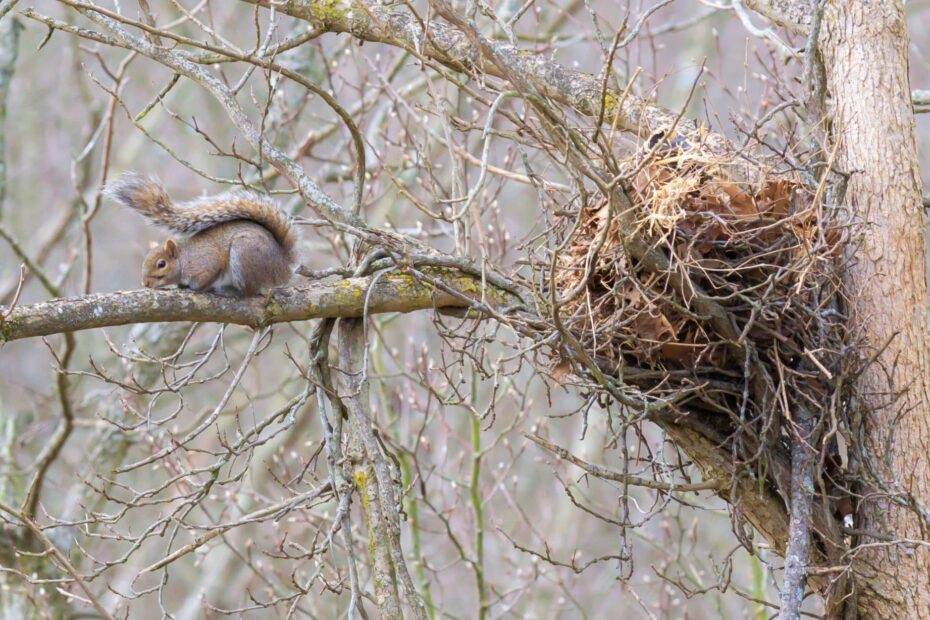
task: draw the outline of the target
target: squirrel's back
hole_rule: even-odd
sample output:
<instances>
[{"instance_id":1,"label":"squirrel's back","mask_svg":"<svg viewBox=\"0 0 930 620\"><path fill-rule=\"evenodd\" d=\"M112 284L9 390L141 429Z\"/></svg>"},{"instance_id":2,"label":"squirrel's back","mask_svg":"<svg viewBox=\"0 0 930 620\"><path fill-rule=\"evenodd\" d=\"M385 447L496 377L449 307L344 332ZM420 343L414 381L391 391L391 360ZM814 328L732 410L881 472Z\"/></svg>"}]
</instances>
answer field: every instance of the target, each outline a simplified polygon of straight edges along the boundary
<instances>
[{"instance_id":1,"label":"squirrel's back","mask_svg":"<svg viewBox=\"0 0 930 620\"><path fill-rule=\"evenodd\" d=\"M152 222L182 234L193 235L223 223L238 220L247 220L255 222L268 230L288 256L292 257L296 240L288 217L267 197L259 193L242 190L235 190L219 196L203 198L175 205L163 187L154 179L135 173L127 173L107 185L106 192L110 197L135 210Z\"/></svg>"}]
</instances>

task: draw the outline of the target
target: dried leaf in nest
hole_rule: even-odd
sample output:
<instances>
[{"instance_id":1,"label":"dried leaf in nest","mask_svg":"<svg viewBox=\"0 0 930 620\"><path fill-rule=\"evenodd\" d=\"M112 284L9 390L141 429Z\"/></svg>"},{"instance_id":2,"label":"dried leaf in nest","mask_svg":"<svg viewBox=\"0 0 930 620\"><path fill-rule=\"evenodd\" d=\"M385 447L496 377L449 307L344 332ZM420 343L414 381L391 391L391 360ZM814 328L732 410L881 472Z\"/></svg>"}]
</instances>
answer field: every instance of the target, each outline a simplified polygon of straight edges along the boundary
<instances>
[{"instance_id":1,"label":"dried leaf in nest","mask_svg":"<svg viewBox=\"0 0 930 620\"><path fill-rule=\"evenodd\" d=\"M569 360L559 358L549 369L549 376L556 382L560 383L568 376L572 373L572 366Z\"/></svg>"},{"instance_id":2,"label":"dried leaf in nest","mask_svg":"<svg viewBox=\"0 0 930 620\"><path fill-rule=\"evenodd\" d=\"M786 179L776 179L767 181L757 195L757 202L762 205L763 211L772 217L777 218L781 218L787 215L791 199L792 193L800 187L800 183L796 182L790 182Z\"/></svg>"},{"instance_id":3,"label":"dried leaf in nest","mask_svg":"<svg viewBox=\"0 0 930 620\"><path fill-rule=\"evenodd\" d=\"M622 380L617 386L632 399L624 404L677 399L673 409L688 415L693 411L739 412L739 423L729 424L727 415L719 415L720 430L738 436L733 455L768 468L767 451L784 437L796 405L824 416L830 406L834 428L850 400L850 382L836 379L858 372L860 356L848 354L850 337L842 312L843 287L834 260L843 230L832 226L833 211L821 205L816 190L802 184L798 175L758 173L741 178L716 172L737 170L741 162L704 162L685 155L644 166L626 190L633 207L612 218L603 201L586 205L578 221L565 221L563 229L571 234L559 259L558 285L580 293L562 306L560 319L599 367ZM643 241L666 260L637 260L624 254L624 247L643 247ZM837 442L838 462L845 462L845 437ZM559 362L557 377L574 370ZM603 383L594 377L581 376L582 383ZM758 444L742 455L735 448ZM754 434L756 444L741 442ZM654 266L667 262L667 272ZM639 244L629 243L631 233Z\"/></svg>"},{"instance_id":4,"label":"dried leaf in nest","mask_svg":"<svg viewBox=\"0 0 930 620\"><path fill-rule=\"evenodd\" d=\"M729 305L736 302L733 312L739 321L747 321L753 306L748 300L770 288L761 287L777 273L779 286L790 288L797 278L793 265L810 259L805 255L822 238L818 214L809 207L813 195L797 179L787 176L757 177L751 184L713 175L714 166L685 156L644 166L634 179L629 193L635 209L636 234L645 236L664 251L680 273ZM559 263L562 290L576 289L588 269L590 273L582 294L565 306L564 316L572 318L567 323L601 359L626 360L652 368L709 366L726 363L722 337L707 332L710 326L693 315L687 299L669 303L674 296L665 274L642 274L633 269L623 253L623 236L616 218L611 218L605 201L587 207ZM762 312L761 327L753 327L750 333L771 342L770 333L778 326L779 309ZM600 235L606 235L597 256L589 256Z\"/></svg>"}]
</instances>

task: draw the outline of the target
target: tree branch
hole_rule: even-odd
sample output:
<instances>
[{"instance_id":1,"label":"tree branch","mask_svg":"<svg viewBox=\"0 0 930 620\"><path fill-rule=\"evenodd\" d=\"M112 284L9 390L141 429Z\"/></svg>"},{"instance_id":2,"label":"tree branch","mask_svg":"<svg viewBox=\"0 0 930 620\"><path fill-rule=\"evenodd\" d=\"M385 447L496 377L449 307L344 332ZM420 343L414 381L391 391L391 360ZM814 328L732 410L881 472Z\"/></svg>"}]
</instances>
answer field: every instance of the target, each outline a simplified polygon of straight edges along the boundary
<instances>
[{"instance_id":1,"label":"tree branch","mask_svg":"<svg viewBox=\"0 0 930 620\"><path fill-rule=\"evenodd\" d=\"M911 92L912 99L912 103L915 107L915 113L921 113L930 111L930 90L915 90Z\"/></svg>"},{"instance_id":2,"label":"tree branch","mask_svg":"<svg viewBox=\"0 0 930 620\"><path fill-rule=\"evenodd\" d=\"M366 313L405 312L434 308L465 308L476 305L483 295L488 304L503 305L518 303L516 297L489 287L482 292L481 280L443 270L429 270L449 289L440 290L409 275L387 274L380 277L364 277L276 290L267 300L263 297L239 299L186 291L142 290L57 299L13 309L0 325L0 344L19 339L135 323L187 321L229 323L254 327L278 323L328 317L359 317ZM8 311L0 305L0 317Z\"/></svg>"},{"instance_id":3,"label":"tree branch","mask_svg":"<svg viewBox=\"0 0 930 620\"><path fill-rule=\"evenodd\" d=\"M368 546L378 608L382 619L406 618L401 607L400 593L402 589L413 617L422 620L427 619L425 608L412 583L401 546L401 530L395 481L373 427L367 367L367 344L364 323L360 321L340 321L338 325L339 341L339 371L341 375L339 396L347 412L351 433L349 453L353 480L360 497L361 508L368 531Z\"/></svg>"},{"instance_id":4,"label":"tree branch","mask_svg":"<svg viewBox=\"0 0 930 620\"><path fill-rule=\"evenodd\" d=\"M408 10L365 0L335 0L328 2L301 0L280 3L269 0L241 0L281 12L311 23L315 30L333 33L347 33L360 40L383 43L402 48L417 56L432 59L456 71L475 72L503 79L508 78L494 62L489 61L463 31L434 20L424 22ZM571 70L543 55L510 45L491 42L495 55L503 59L509 71L519 74L540 93L585 115L599 117L603 109L603 120L621 130L646 137L674 125L677 120L680 131L690 134L696 131L696 123L686 119L678 120L678 114L635 95L604 88L602 77L583 72ZM717 134L708 134L704 142L713 149L725 145L725 138Z\"/></svg>"},{"instance_id":5,"label":"tree branch","mask_svg":"<svg viewBox=\"0 0 930 620\"><path fill-rule=\"evenodd\" d=\"M807 0L742 0L743 5L765 17L773 23L794 33L806 36L812 19L812 14L810 4Z\"/></svg>"},{"instance_id":6,"label":"tree branch","mask_svg":"<svg viewBox=\"0 0 930 620\"><path fill-rule=\"evenodd\" d=\"M704 490L719 491L726 487L726 482L715 479L706 479L698 483L671 483L658 480L644 478L613 470L584 461L563 448L535 434L524 432L523 436L532 441L542 448L579 467L592 476L625 484L658 490L665 492L695 492Z\"/></svg>"},{"instance_id":7,"label":"tree branch","mask_svg":"<svg viewBox=\"0 0 930 620\"><path fill-rule=\"evenodd\" d=\"M159 47L145 39L131 35L117 20L110 16L110 12L90 4L68 0L61 0L95 23L107 29L120 45L137 52L168 67L198 83L210 92L222 106L237 129L253 147L273 166L282 174L291 180L307 203L314 206L321 215L330 221L361 230L366 228L365 222L355 214L343 208L310 179L300 166L266 139L260 130L249 118L243 110L232 91L216 76L171 49Z\"/></svg>"}]
</instances>

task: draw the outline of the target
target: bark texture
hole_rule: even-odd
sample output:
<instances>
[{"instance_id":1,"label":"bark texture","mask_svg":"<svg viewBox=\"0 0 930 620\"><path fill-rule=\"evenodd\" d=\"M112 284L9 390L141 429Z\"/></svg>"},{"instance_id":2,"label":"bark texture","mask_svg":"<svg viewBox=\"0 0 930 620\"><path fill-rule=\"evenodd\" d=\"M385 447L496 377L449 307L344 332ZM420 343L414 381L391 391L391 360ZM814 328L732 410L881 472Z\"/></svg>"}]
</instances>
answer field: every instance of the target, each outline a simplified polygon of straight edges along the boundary
<instances>
[{"instance_id":1,"label":"bark texture","mask_svg":"<svg viewBox=\"0 0 930 620\"><path fill-rule=\"evenodd\" d=\"M507 305L519 302L516 296L491 287L484 287L475 277L438 270L424 270L431 281L422 281L404 274L352 278L300 287L276 289L269 299L262 296L237 298L175 290L142 290L57 299L11 309L0 305L0 344L18 339L135 323L181 321L218 322L256 327L276 323L332 317L353 317L386 312L407 312L432 308L468 308L483 298L492 305Z\"/></svg>"},{"instance_id":2,"label":"bark texture","mask_svg":"<svg viewBox=\"0 0 930 620\"><path fill-rule=\"evenodd\" d=\"M876 472L901 499L913 499L920 506L930 505L930 347L928 330L925 234L908 72L908 37L903 4L898 0L840 0L826 4L822 50L834 107L834 129L839 143L838 160L840 168L852 174L846 199L854 217L864 223L861 238L849 246L854 263L848 274L853 325L862 329L868 345L876 351L891 341L860 384L869 410L864 420L864 440ZM884 536L862 538L855 552L854 588L861 618L930 618L930 553L925 546L876 544L883 540L924 538L920 522L915 513L884 497L863 500L856 515L856 527ZM889 394L901 394L893 403Z\"/></svg>"},{"instance_id":3,"label":"bark texture","mask_svg":"<svg viewBox=\"0 0 930 620\"><path fill-rule=\"evenodd\" d=\"M743 0L744 5L769 19L772 22L793 32L806 35L811 22L812 15L810 5L807 0Z\"/></svg>"}]
</instances>

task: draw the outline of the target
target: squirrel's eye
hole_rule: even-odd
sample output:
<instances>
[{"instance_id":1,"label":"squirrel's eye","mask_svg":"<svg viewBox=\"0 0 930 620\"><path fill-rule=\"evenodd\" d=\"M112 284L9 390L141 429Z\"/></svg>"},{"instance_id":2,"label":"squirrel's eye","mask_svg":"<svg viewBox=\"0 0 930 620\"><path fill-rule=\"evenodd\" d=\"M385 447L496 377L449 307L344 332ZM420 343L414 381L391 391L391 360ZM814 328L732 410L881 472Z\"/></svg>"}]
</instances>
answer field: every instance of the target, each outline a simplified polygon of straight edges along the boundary
<instances>
[{"instance_id":1,"label":"squirrel's eye","mask_svg":"<svg viewBox=\"0 0 930 620\"><path fill-rule=\"evenodd\" d=\"M157 262L156 268L160 269L164 269L166 266L166 262L163 258Z\"/></svg>"}]
</instances>

